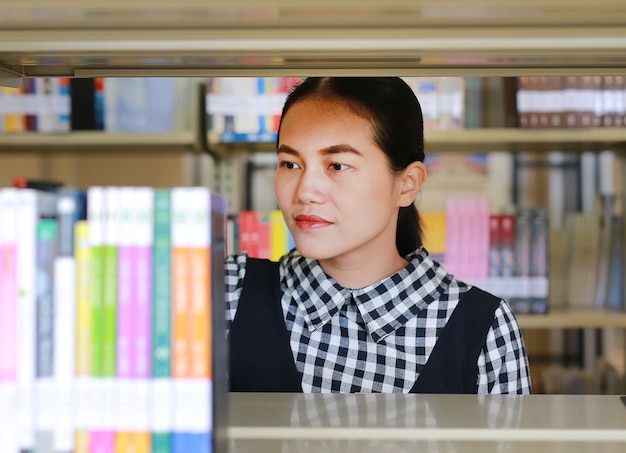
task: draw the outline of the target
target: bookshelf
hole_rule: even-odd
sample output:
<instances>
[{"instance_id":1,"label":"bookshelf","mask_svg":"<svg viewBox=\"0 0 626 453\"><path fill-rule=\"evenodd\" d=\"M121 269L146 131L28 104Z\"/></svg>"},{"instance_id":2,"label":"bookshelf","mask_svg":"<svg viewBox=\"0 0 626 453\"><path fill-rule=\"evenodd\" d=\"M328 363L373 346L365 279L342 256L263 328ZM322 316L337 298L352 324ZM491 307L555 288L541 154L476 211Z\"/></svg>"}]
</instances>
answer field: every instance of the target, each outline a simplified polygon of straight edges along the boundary
<instances>
[{"instance_id":1,"label":"bookshelf","mask_svg":"<svg viewBox=\"0 0 626 453\"><path fill-rule=\"evenodd\" d=\"M457 2L449 0L406 1L348 0L322 0L309 5L286 0L238 1L233 2L188 0L155 4L149 0L97 2L68 0L51 5L46 0L25 0L0 7L0 83L15 84L21 77L107 77L160 76L183 77L317 75L420 75L441 76L597 75L626 74L626 30L623 26L626 6L621 0L573 1L549 0L526 0L523 5L502 5L494 0L467 0L460 14ZM195 151L208 149L223 157L232 153L273 150L273 143L221 144L211 135L198 139L196 130L163 134L112 134L96 132L2 135L0 152L36 152L109 153L122 152L129 147L146 152ZM623 152L626 147L625 129L575 129L527 130L495 128L487 129L426 132L427 148L430 152L466 151L598 151L610 149ZM551 311L548 315L520 315L520 324L526 329L626 328L626 314Z\"/></svg>"},{"instance_id":2,"label":"bookshelf","mask_svg":"<svg viewBox=\"0 0 626 453\"><path fill-rule=\"evenodd\" d=\"M553 309L549 313L540 315L530 314L517 314L516 317L522 329L569 329L610 328L626 328L626 313L595 310L557 309Z\"/></svg>"},{"instance_id":3,"label":"bookshelf","mask_svg":"<svg viewBox=\"0 0 626 453\"><path fill-rule=\"evenodd\" d=\"M464 151L471 152L520 152L543 153L555 150L566 152L578 152L599 151L610 149L619 152L626 150L626 128L551 129L488 128L477 129L435 130L425 131L425 139L427 152L435 153ZM211 150L216 150L219 154L224 155L242 151L255 152L275 152L275 144L271 142L220 143L217 135L209 133L208 138L208 144Z\"/></svg>"},{"instance_id":4,"label":"bookshelf","mask_svg":"<svg viewBox=\"0 0 626 453\"><path fill-rule=\"evenodd\" d=\"M23 76L116 77L129 76L284 75L355 74L426 75L623 74L626 36L623 26L626 6L617 0L584 1L534 0L503 5L495 0L467 0L460 10L455 0L425 0L417 3L406 0L389 0L383 4L376 0L323 0L312 3L294 3L287 0L237 1L227 3L219 0L183 0L154 3L147 0L102 2L73 0L51 3L44 0L30 0L3 5L0 20L0 77L11 78Z\"/></svg>"},{"instance_id":5,"label":"bookshelf","mask_svg":"<svg viewBox=\"0 0 626 453\"><path fill-rule=\"evenodd\" d=\"M485 128L483 129L433 130L424 132L427 150L434 153L466 151L487 152L531 152L542 153L554 150L576 152L600 151L609 149L619 152L626 151L626 128L548 129ZM202 149L196 138L196 132L186 131L155 133L114 133L98 131L77 131L69 133L41 133L35 132L15 134L3 134L0 144L0 152L53 152L58 151L82 153L107 151L113 152L130 148L151 153L160 151L175 152L198 151ZM217 134L207 133L207 144L211 152L224 157L235 153L248 152L275 152L275 142L255 142L221 143Z\"/></svg>"},{"instance_id":6,"label":"bookshelf","mask_svg":"<svg viewBox=\"0 0 626 453\"><path fill-rule=\"evenodd\" d=\"M197 150L197 144L195 140L195 134L191 131L168 132L158 133L114 133L98 131L75 131L70 133L50 133L30 132L15 134L3 134L0 146L0 152L56 152L60 151L80 153L95 152L123 152L131 148L138 151L144 151L152 153L159 152L185 152Z\"/></svg>"}]
</instances>

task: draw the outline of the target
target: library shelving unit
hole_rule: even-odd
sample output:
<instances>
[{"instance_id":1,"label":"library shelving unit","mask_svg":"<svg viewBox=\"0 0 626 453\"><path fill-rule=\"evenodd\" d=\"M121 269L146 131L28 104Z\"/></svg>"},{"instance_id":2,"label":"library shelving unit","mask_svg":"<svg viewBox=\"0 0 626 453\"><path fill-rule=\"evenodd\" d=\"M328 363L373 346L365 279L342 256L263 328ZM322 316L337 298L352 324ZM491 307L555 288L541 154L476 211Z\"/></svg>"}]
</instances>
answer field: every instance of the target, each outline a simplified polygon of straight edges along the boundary
<instances>
[{"instance_id":1,"label":"library shelving unit","mask_svg":"<svg viewBox=\"0 0 626 453\"><path fill-rule=\"evenodd\" d=\"M389 0L383 5L373 0L318 1L308 5L285 0L239 1L234 2L183 0L154 3L146 0L101 2L28 0L0 6L0 84L15 85L22 77L239 76L324 75L452 75L477 76L562 75L599 75L626 74L626 4L617 0L582 1L536 0L504 6L493 0L469 0L460 12L452 0L427 0L420 2ZM429 152L444 152L448 150L487 151L623 151L626 147L625 128L535 130L487 128L426 132L426 145ZM197 130L162 134L112 134L97 132L75 132L67 134L5 134L0 141L0 151L113 151L130 147L151 152L208 149L220 156L236 150L272 151L273 144L220 144L211 136L198 138ZM556 312L544 317L521 318L521 323L536 327L626 325L621 315L605 314L590 316Z\"/></svg>"},{"instance_id":2,"label":"library shelving unit","mask_svg":"<svg viewBox=\"0 0 626 453\"><path fill-rule=\"evenodd\" d=\"M0 153L8 151L15 152L53 152L57 151L85 153L90 152L114 152L131 148L137 151L144 150L151 153L156 153L160 151L173 152L178 151L183 152L196 150L198 145L195 139L195 134L191 131L152 133L116 133L97 131L75 131L64 133L48 133L32 132L3 134L0 144Z\"/></svg>"},{"instance_id":3,"label":"library shelving unit","mask_svg":"<svg viewBox=\"0 0 626 453\"><path fill-rule=\"evenodd\" d=\"M236 0L112 1L63 0L52 3L46 0L23 0L0 5L0 84L16 86L22 77L152 77L360 75L443 76L626 75L626 3L621 0L529 0L503 3L497 0L466 0L461 4L455 0L318 0L314 2L294 2L290 0ZM487 129L427 133L427 146L432 151L459 149L490 151L610 150L623 151L626 146L625 129L579 130L537 130ZM165 136L88 134L1 136L0 150L39 149L103 149L122 144L154 150L154 147L192 148L198 139L193 132ZM543 316L519 316L522 327L544 329L626 327L626 315L620 314L553 311ZM230 146L212 143L208 145L228 151Z\"/></svg>"},{"instance_id":4,"label":"library shelving unit","mask_svg":"<svg viewBox=\"0 0 626 453\"><path fill-rule=\"evenodd\" d=\"M325 0L304 4L285 0L243 1L181 0L155 3L147 0L102 2L26 0L0 6L0 85L16 85L22 77L113 77L154 76L198 77L217 76L344 75L442 75L487 76L552 75L597 75L626 74L626 4L618 0L583 1L531 0L504 6L494 0L468 0L460 11L453 0L426 0L418 3L404 0L389 0L383 4L374 0ZM469 151L598 151L608 149L623 151L626 146L625 128L536 130L488 128L426 132L426 147L432 152L463 149ZM211 149L218 155L237 149L272 150L273 144L219 144L210 136L199 139L196 131L161 134L111 134L95 132L78 132L66 134L5 134L0 141L0 151L112 151L129 147L158 151ZM626 326L622 314L580 315L556 312L543 317L521 317L522 325L551 328L613 325Z\"/></svg>"}]
</instances>

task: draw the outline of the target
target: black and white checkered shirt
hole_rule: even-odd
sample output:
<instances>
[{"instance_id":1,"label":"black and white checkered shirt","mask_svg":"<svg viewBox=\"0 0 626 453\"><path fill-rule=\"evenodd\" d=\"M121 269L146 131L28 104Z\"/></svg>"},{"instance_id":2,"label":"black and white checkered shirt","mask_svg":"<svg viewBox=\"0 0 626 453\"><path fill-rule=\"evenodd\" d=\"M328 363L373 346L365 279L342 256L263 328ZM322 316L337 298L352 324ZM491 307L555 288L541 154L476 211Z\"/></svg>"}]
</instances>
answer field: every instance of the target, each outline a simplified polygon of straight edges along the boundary
<instances>
[{"instance_id":1,"label":"black and white checkered shirt","mask_svg":"<svg viewBox=\"0 0 626 453\"><path fill-rule=\"evenodd\" d=\"M367 287L356 289L343 288L324 272L316 260L304 258L294 249L280 259L280 268L283 311L297 370L302 373L302 388L304 392L333 392L354 393L359 392L408 393L415 383L460 297L470 286L453 278L441 265L431 259L424 248L407 257L409 264L393 275ZM531 389L527 355L519 327L507 303L501 300L478 361L478 393L507 394L529 394ZM235 316L246 270L247 254L228 256L226 263L226 318L228 331Z\"/></svg>"}]
</instances>

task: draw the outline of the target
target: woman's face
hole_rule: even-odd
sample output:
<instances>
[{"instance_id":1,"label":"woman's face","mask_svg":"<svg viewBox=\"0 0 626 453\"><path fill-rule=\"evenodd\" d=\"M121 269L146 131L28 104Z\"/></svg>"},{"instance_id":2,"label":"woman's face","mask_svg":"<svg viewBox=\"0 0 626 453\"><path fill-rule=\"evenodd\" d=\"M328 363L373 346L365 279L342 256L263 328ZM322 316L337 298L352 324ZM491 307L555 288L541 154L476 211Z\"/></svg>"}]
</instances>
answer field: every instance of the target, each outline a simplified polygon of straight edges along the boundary
<instances>
[{"instance_id":1,"label":"woman's face","mask_svg":"<svg viewBox=\"0 0 626 453\"><path fill-rule=\"evenodd\" d=\"M278 150L278 167L275 179L275 189L277 200L300 253L306 257L321 260L344 260L347 265L396 252L395 235L399 207L408 204L402 196L402 177L392 174L386 155L373 141L370 121L354 114L342 104L305 99L292 105L282 120Z\"/></svg>"}]
</instances>

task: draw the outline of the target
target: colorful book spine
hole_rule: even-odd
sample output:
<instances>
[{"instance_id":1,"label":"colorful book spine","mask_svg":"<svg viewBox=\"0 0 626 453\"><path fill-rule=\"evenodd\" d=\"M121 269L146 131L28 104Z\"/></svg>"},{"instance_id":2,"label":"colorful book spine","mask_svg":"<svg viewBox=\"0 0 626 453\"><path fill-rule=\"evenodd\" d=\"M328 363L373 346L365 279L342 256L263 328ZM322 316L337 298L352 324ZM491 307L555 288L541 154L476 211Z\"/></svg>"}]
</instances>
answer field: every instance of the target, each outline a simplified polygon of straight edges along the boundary
<instances>
[{"instance_id":1,"label":"colorful book spine","mask_svg":"<svg viewBox=\"0 0 626 453\"><path fill-rule=\"evenodd\" d=\"M36 304L35 375L35 450L52 450L52 442L53 418L58 415L53 407L54 395L54 319L55 304L54 297L54 262L58 252L58 224L56 219L44 218L37 221L36 240Z\"/></svg>"},{"instance_id":2,"label":"colorful book spine","mask_svg":"<svg viewBox=\"0 0 626 453\"><path fill-rule=\"evenodd\" d=\"M88 199L89 242L91 246L91 306L92 310L91 337L91 379L85 380L88 389L81 395L86 398L84 403L86 413L85 428L90 429L89 448L90 453L106 452L107 438L101 429L91 429L102 425L101 420L103 415L101 410L107 397L98 385L104 376L104 283L105 267L104 263L106 199L106 188L101 186L94 186L89 188L87 193ZM94 394L90 391L95 389L99 389Z\"/></svg>"},{"instance_id":3,"label":"colorful book spine","mask_svg":"<svg viewBox=\"0 0 626 453\"><path fill-rule=\"evenodd\" d=\"M255 258L259 257L260 225L260 217L258 212L250 210L246 210L239 213L238 221L239 229L239 250L247 252L249 256Z\"/></svg>"},{"instance_id":4,"label":"colorful book spine","mask_svg":"<svg viewBox=\"0 0 626 453\"><path fill-rule=\"evenodd\" d=\"M210 263L211 251L211 231L210 212L211 195L210 190L202 187L194 187L189 189L189 231L191 258L191 285L189 319L189 329L191 336L191 364L188 377L189 381L187 392L190 401L203 401L204 403L186 409L193 412L193 417L188 417L188 435L190 451L203 452L208 452L210 441L209 425L210 421L210 399L209 394L212 359L211 354L211 326L212 322L210 281L211 271Z\"/></svg>"},{"instance_id":5,"label":"colorful book spine","mask_svg":"<svg viewBox=\"0 0 626 453\"><path fill-rule=\"evenodd\" d=\"M117 311L118 253L120 237L120 209L123 193L120 187L105 187L105 202L103 262L103 315L102 372L103 394L105 398L102 408L103 417L102 444L103 451L113 453L115 442L114 424L117 408L113 406L115 399L115 387L117 371Z\"/></svg>"},{"instance_id":6,"label":"colorful book spine","mask_svg":"<svg viewBox=\"0 0 626 453\"><path fill-rule=\"evenodd\" d=\"M59 255L64 256L73 256L75 244L75 225L77 221L86 219L86 193L80 189L65 187L61 187L57 189L58 197L57 210L58 208L59 236Z\"/></svg>"},{"instance_id":7,"label":"colorful book spine","mask_svg":"<svg viewBox=\"0 0 626 453\"><path fill-rule=\"evenodd\" d=\"M154 196L154 220L153 243L152 280L152 362L151 403L152 453L172 453L171 419L172 399L172 330L171 326L172 318L172 275L171 224L172 220L171 205L171 189L155 189Z\"/></svg>"},{"instance_id":8,"label":"colorful book spine","mask_svg":"<svg viewBox=\"0 0 626 453\"><path fill-rule=\"evenodd\" d=\"M279 261L282 256L288 252L288 232L281 210L273 210L269 212L270 236L270 259L273 261Z\"/></svg>"},{"instance_id":9,"label":"colorful book spine","mask_svg":"<svg viewBox=\"0 0 626 453\"><path fill-rule=\"evenodd\" d=\"M207 408L209 406L210 410L208 424L211 451L227 451L227 439L225 433L227 425L227 406L228 394L226 390L228 386L228 375L225 363L228 363L228 349L226 341L225 323L221 322L226 307L224 295L225 289L224 261L226 253L226 228L228 215L227 208L227 200L223 197L216 193L211 193L211 234L210 238L211 258L211 273L210 277L212 322L210 326L211 332L211 346L209 350L212 362L210 370Z\"/></svg>"},{"instance_id":10,"label":"colorful book spine","mask_svg":"<svg viewBox=\"0 0 626 453\"><path fill-rule=\"evenodd\" d=\"M173 346L172 355L173 397L172 420L173 424L172 441L172 450L176 453L183 453L190 450L188 430L189 408L186 406L191 363L191 342L188 317L191 291L190 278L191 274L190 261L190 247L189 220L190 198L187 188L177 187L171 191L172 215L171 243L172 247L172 332Z\"/></svg>"},{"instance_id":11,"label":"colorful book spine","mask_svg":"<svg viewBox=\"0 0 626 453\"><path fill-rule=\"evenodd\" d=\"M93 289L92 248L90 244L90 223L86 220L81 220L75 223L74 245L76 268L76 351L75 363L76 375L76 391L75 395L76 407L76 427L74 439L75 453L89 453L90 443L90 433L88 428L90 411L86 403L91 399L89 393L91 389L90 385L92 372L92 326L94 321L93 316ZM90 204L90 210L94 207Z\"/></svg>"},{"instance_id":12,"label":"colorful book spine","mask_svg":"<svg viewBox=\"0 0 626 453\"><path fill-rule=\"evenodd\" d=\"M549 234L548 217L546 210L539 208L534 208L531 210L530 227L530 234L529 257L530 263L529 276L529 286L530 312L542 314L548 312L548 294L549 290L548 269L549 260L548 253L549 248L548 239Z\"/></svg>"},{"instance_id":13,"label":"colorful book spine","mask_svg":"<svg viewBox=\"0 0 626 453\"><path fill-rule=\"evenodd\" d=\"M130 451L134 450L130 428L133 422L132 405L133 390L131 384L132 368L131 344L136 326L136 320L134 316L134 289L136 277L136 256L133 238L133 222L134 206L136 202L134 198L134 189L130 187L113 189L119 191L119 200L117 208L119 215L117 222L118 233L117 250L117 353L116 390L119 403L114 421L116 451Z\"/></svg>"},{"instance_id":14,"label":"colorful book spine","mask_svg":"<svg viewBox=\"0 0 626 453\"><path fill-rule=\"evenodd\" d=\"M133 213L132 232L135 256L135 277L133 281L135 288L133 295L133 309L134 329L130 345L131 367L131 378L134 398L133 413L133 445L135 453L149 453L151 442L149 415L149 398L151 370L151 341L152 270L153 222L154 210L153 189L148 187L139 187L134 189L135 208Z\"/></svg>"},{"instance_id":15,"label":"colorful book spine","mask_svg":"<svg viewBox=\"0 0 626 453\"><path fill-rule=\"evenodd\" d=\"M77 331L76 326L77 275L75 256L59 256L55 259L54 268L54 275L55 281L54 292L54 371L53 406L55 410L53 422L53 450L57 452L75 452L74 433L74 425L76 417L75 386L75 377L76 373L75 362L76 338Z\"/></svg>"},{"instance_id":16,"label":"colorful book spine","mask_svg":"<svg viewBox=\"0 0 626 453\"><path fill-rule=\"evenodd\" d=\"M424 232L423 245L429 253L431 258L439 262L443 262L446 249L446 215L444 211L437 212L423 212L419 214L424 228Z\"/></svg>"},{"instance_id":17,"label":"colorful book spine","mask_svg":"<svg viewBox=\"0 0 626 453\"><path fill-rule=\"evenodd\" d=\"M17 388L19 405L18 422L20 448L25 449L35 448L35 432L34 419L35 401L34 397L36 366L36 319L37 314L36 305L37 283L37 225L39 220L43 218L55 218L57 199L56 194L29 189L18 189L17 194L18 233L17 244L17 277L19 297L18 302L17 324L18 334L18 377Z\"/></svg>"},{"instance_id":18,"label":"colorful book spine","mask_svg":"<svg viewBox=\"0 0 626 453\"><path fill-rule=\"evenodd\" d=\"M17 217L17 196L16 189L4 188L0 190L0 264L0 316L0 367L0 384L14 385L17 377L17 359L18 355L17 332L18 295L17 286L17 238L18 234Z\"/></svg>"}]
</instances>

